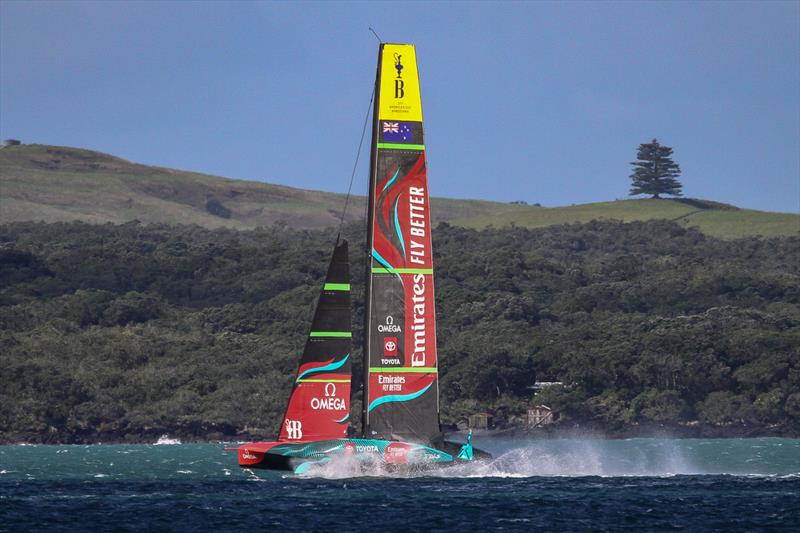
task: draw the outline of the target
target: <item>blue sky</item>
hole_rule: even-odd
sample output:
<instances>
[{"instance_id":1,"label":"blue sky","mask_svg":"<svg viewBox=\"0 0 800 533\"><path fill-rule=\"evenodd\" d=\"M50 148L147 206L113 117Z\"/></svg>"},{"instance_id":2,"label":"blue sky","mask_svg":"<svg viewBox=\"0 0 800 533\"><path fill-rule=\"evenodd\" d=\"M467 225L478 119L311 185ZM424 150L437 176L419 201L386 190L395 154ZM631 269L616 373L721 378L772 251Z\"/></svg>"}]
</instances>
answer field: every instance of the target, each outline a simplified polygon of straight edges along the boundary
<instances>
[{"instance_id":1,"label":"blue sky","mask_svg":"<svg viewBox=\"0 0 800 533\"><path fill-rule=\"evenodd\" d=\"M587 2L363 2L27 2L0 0L0 137L99 150L144 163L329 191L346 191L374 78L378 42L367 28L373 26L385 41L416 43L421 78L431 192L438 196L536 202L549 206L627 198L629 175L638 145L655 137L675 150L674 158L683 168L684 194L763 210L799 212L800 203L800 2ZM365 193L367 166L363 158L353 191Z\"/></svg>"}]
</instances>

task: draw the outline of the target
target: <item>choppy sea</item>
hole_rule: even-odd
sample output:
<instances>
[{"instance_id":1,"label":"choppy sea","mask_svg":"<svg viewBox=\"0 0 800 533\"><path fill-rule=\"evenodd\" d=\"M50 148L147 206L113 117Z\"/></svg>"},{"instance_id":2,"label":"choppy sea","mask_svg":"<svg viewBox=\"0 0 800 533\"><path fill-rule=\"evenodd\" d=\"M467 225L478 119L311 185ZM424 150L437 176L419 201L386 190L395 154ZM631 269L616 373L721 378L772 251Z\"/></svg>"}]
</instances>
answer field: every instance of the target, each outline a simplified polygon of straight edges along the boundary
<instances>
[{"instance_id":1,"label":"choppy sea","mask_svg":"<svg viewBox=\"0 0 800 533\"><path fill-rule=\"evenodd\" d=\"M331 464L302 478L289 474L239 469L233 452L225 452L222 444L99 445L48 446L42 445L0 446L0 531L62 530L67 531L186 531L291 530L314 531L476 531L480 530L527 531L662 531L678 529L690 531L800 531L800 440L771 438L738 439L519 440L476 438L476 445L493 453L496 458L489 463L456 467L432 474L404 477L377 472L355 473L346 465Z\"/></svg>"}]
</instances>

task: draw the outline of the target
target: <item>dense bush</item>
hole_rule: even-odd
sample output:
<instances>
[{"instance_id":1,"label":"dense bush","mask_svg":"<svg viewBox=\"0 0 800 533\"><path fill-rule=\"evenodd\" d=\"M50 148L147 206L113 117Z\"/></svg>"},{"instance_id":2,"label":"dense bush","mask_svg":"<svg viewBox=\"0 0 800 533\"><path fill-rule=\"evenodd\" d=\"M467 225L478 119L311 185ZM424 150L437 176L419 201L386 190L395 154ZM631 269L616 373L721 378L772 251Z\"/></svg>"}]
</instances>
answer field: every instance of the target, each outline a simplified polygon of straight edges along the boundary
<instances>
[{"instance_id":1,"label":"dense bush","mask_svg":"<svg viewBox=\"0 0 800 533\"><path fill-rule=\"evenodd\" d=\"M561 381L564 386L543 390L535 400L557 409L564 424L589 423L614 430L639 424L729 426L800 431L800 283L797 238L720 241L667 221L639 223L596 222L531 230L517 228L477 231L441 224L434 233L443 422L458 422L474 411L491 410L503 421L518 417L532 400L534 381ZM169 226L17 223L0 227L0 431L4 439L74 440L104 438L147 438L166 432L187 435L231 435L241 430L272 432L282 412L332 246L331 232L293 231L282 225L245 232ZM353 319L355 346L361 346L364 245L351 245L355 315ZM360 226L344 228L352 243L364 243ZM355 390L360 386L360 349L355 350Z\"/></svg>"}]
</instances>

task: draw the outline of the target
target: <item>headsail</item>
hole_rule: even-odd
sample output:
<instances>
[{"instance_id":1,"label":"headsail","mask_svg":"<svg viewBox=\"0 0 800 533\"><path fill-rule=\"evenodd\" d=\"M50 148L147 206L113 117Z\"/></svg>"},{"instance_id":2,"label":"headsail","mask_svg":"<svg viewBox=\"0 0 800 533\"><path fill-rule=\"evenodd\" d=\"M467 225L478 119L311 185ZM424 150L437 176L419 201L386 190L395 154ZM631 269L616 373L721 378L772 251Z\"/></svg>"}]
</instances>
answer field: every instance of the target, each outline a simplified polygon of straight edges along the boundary
<instances>
[{"instance_id":1,"label":"headsail","mask_svg":"<svg viewBox=\"0 0 800 533\"><path fill-rule=\"evenodd\" d=\"M342 438L346 436L349 422L351 378L351 350L350 289L348 243L342 239L335 247L322 291L319 298L309 334L296 376L289 403L279 431L279 441L309 441Z\"/></svg>"},{"instance_id":2,"label":"headsail","mask_svg":"<svg viewBox=\"0 0 800 533\"><path fill-rule=\"evenodd\" d=\"M431 233L420 91L414 45L380 44L374 115L369 197L368 244L371 256L368 260L367 285L368 296L365 324L365 368L364 435L369 438L398 439L429 443L439 438L438 383Z\"/></svg>"}]
</instances>

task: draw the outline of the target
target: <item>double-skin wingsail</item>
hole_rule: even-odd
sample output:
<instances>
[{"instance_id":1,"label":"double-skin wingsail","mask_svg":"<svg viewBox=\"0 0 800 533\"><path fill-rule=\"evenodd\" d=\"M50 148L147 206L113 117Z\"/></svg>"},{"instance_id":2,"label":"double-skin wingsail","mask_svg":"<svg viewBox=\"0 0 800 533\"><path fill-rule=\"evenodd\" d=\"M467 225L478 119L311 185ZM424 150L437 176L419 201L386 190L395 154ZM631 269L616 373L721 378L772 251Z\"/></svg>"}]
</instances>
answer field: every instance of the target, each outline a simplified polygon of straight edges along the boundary
<instances>
[{"instance_id":1,"label":"double-skin wingsail","mask_svg":"<svg viewBox=\"0 0 800 533\"><path fill-rule=\"evenodd\" d=\"M363 410L364 437L430 443L439 439L438 383L431 232L420 92L414 45L381 44L376 84L369 194L367 300L365 323L365 377L366 391Z\"/></svg>"}]
</instances>

